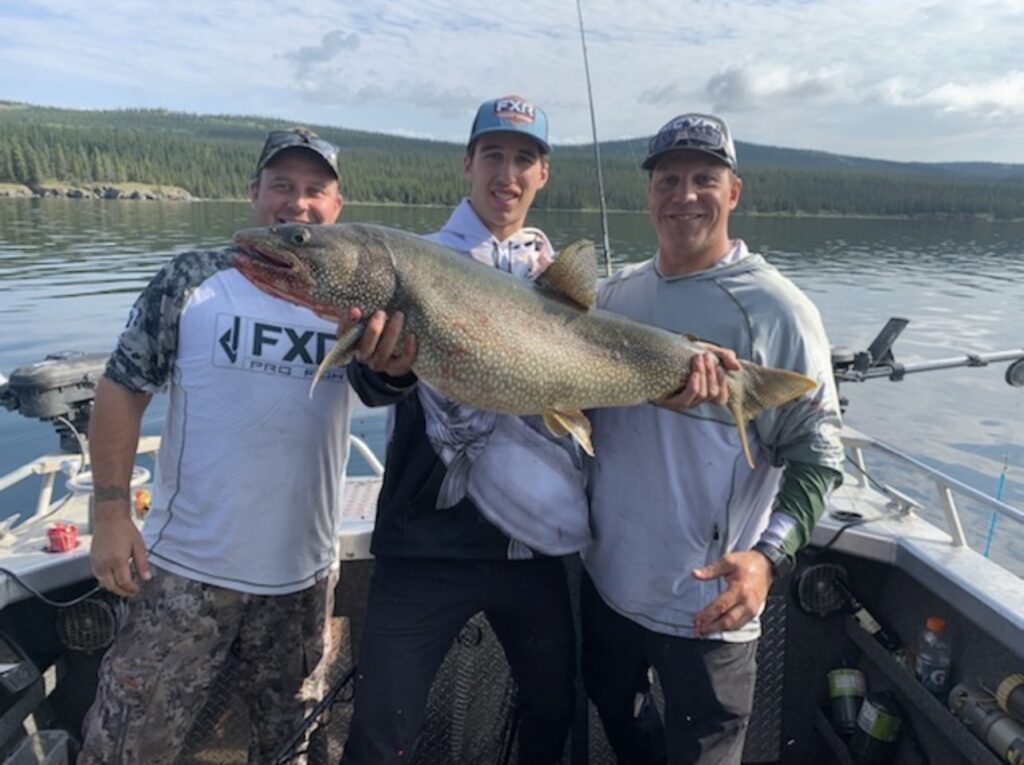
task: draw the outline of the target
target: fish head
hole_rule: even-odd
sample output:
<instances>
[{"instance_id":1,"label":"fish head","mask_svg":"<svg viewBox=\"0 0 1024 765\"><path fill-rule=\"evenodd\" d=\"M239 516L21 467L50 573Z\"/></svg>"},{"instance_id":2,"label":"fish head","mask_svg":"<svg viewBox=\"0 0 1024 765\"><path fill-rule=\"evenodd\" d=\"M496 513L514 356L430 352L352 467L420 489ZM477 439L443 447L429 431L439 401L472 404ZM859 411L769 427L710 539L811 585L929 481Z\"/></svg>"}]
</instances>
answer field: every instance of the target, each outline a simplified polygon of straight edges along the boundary
<instances>
[{"instance_id":1,"label":"fish head","mask_svg":"<svg viewBox=\"0 0 1024 765\"><path fill-rule=\"evenodd\" d=\"M234 261L237 269L255 285L267 293L312 310L320 316L337 320L346 307L360 305L357 275L360 263L360 250L347 237L337 235L337 226L292 223L238 231L233 238L237 248Z\"/></svg>"}]
</instances>

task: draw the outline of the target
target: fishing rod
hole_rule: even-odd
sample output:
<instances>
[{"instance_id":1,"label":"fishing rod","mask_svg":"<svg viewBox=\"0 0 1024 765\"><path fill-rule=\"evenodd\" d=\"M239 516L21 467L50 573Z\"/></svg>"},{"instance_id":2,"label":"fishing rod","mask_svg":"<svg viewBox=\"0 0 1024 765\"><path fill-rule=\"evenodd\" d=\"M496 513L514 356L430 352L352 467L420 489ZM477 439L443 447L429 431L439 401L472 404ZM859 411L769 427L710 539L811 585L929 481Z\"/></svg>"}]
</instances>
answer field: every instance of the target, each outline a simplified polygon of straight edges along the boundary
<instances>
[{"instance_id":1,"label":"fishing rod","mask_svg":"<svg viewBox=\"0 0 1024 765\"><path fill-rule=\"evenodd\" d=\"M582 8L582 0L577 0L577 7L588 99L599 193L599 201L601 216L606 276L610 276L612 272L610 244L602 165L597 133L588 57Z\"/></svg>"},{"instance_id":2,"label":"fishing rod","mask_svg":"<svg viewBox=\"0 0 1024 765\"><path fill-rule=\"evenodd\" d=\"M963 367L982 367L994 363L1012 362L1006 371L1005 378L1008 384L1015 387L1024 387L1024 348L1020 348L988 353L969 353L959 356L929 361L906 364L897 362L892 352L892 345L903 330L909 324L909 320L895 317L890 319L866 351L852 352L845 348L832 348L833 373L837 382L862 382L870 379L887 378L892 381L899 381L909 374Z\"/></svg>"}]
</instances>

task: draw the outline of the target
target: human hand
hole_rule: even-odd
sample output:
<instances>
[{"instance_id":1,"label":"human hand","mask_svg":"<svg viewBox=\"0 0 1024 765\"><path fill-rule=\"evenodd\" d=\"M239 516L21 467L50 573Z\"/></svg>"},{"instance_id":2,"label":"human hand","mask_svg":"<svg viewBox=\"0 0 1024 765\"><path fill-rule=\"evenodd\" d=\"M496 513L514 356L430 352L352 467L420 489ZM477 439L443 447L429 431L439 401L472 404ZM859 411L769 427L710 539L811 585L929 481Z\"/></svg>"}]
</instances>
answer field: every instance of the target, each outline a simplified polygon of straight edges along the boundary
<instances>
[{"instance_id":1,"label":"human hand","mask_svg":"<svg viewBox=\"0 0 1024 765\"><path fill-rule=\"evenodd\" d=\"M386 374L392 377L400 377L410 373L417 357L418 348L415 336L409 332L403 335L405 316L401 311L396 312L389 317L382 311L376 311L366 322L366 326L355 348L355 358L373 371ZM351 308L342 317L336 334L340 337L359 322L363 316L360 308Z\"/></svg>"},{"instance_id":2,"label":"human hand","mask_svg":"<svg viewBox=\"0 0 1024 765\"><path fill-rule=\"evenodd\" d=\"M709 581L720 577L726 580L728 588L695 616L695 628L698 636L703 637L715 632L738 629L759 614L764 606L772 579L771 565L766 556L756 551L730 553L709 565L693 570L692 575L700 581Z\"/></svg>"},{"instance_id":3,"label":"human hand","mask_svg":"<svg viewBox=\"0 0 1024 765\"><path fill-rule=\"evenodd\" d=\"M134 577L132 569L144 580L148 581L152 576L141 533L132 521L126 505L123 513L119 512L107 515L97 512L93 520L90 555L92 571L99 584L107 590L122 597L131 597L139 593L139 586Z\"/></svg>"},{"instance_id":4,"label":"human hand","mask_svg":"<svg viewBox=\"0 0 1024 765\"><path fill-rule=\"evenodd\" d=\"M726 370L736 371L741 368L734 351L705 343L698 344L707 350L693 357L686 383L682 390L670 396L653 402L655 405L676 411L681 411L708 402L726 406L729 399L729 390L725 374Z\"/></svg>"}]
</instances>

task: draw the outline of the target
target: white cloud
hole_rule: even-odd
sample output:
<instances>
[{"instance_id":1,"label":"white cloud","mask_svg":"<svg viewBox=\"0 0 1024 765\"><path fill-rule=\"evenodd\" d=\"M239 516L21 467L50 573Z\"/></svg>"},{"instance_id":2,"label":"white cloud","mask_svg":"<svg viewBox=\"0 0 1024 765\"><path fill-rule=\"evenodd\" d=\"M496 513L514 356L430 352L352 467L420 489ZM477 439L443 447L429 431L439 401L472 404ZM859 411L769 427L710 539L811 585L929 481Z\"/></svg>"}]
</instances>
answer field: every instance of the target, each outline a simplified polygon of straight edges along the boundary
<instances>
[{"instance_id":1,"label":"white cloud","mask_svg":"<svg viewBox=\"0 0 1024 765\"><path fill-rule=\"evenodd\" d=\"M477 102L514 91L532 98L549 113L555 142L589 136L589 121L575 4L520 0L482 6L477 0L375 0L371 3L306 0L300 5L276 0L108 0L100 5L51 0L23 0L0 4L0 98L78 107L156 106L193 111L255 114L366 130L395 129L461 142ZM873 151L876 156L927 160L992 159L1024 162L1024 135L1008 123L1024 111L1019 39L1024 0L827 0L583 0L600 136L607 139L647 135L672 115L687 110L722 111L741 140L837 151ZM984 122L993 140L957 142L964 114ZM884 134L866 128L880 121L888 126Z\"/></svg>"},{"instance_id":2,"label":"white cloud","mask_svg":"<svg viewBox=\"0 0 1024 765\"><path fill-rule=\"evenodd\" d=\"M876 91L884 102L894 107L930 107L939 112L994 119L1024 116L1024 70L1015 70L988 79L974 80L947 81L923 91L918 89L913 82L904 77L892 78L878 85Z\"/></svg>"},{"instance_id":3,"label":"white cloud","mask_svg":"<svg viewBox=\"0 0 1024 765\"><path fill-rule=\"evenodd\" d=\"M797 71L787 66L758 66L746 68L733 67L713 75L706 84L705 90L716 111L727 111L768 107L795 101L827 103L842 95L846 88L840 71L836 69L815 72Z\"/></svg>"},{"instance_id":4,"label":"white cloud","mask_svg":"<svg viewBox=\"0 0 1024 765\"><path fill-rule=\"evenodd\" d=\"M921 98L922 103L934 105L947 112L972 114L984 117L1024 116L1024 71L1018 70L985 82L973 82L945 83L935 88Z\"/></svg>"}]
</instances>

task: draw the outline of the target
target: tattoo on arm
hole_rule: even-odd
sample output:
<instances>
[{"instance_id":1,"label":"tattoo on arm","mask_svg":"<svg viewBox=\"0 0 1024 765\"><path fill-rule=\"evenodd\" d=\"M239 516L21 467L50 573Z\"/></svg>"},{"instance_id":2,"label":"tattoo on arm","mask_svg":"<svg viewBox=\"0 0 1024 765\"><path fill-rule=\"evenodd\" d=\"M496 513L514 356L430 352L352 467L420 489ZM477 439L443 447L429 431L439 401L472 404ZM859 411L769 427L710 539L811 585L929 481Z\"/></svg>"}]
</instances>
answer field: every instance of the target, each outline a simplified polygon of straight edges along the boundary
<instances>
[{"instance_id":1,"label":"tattoo on arm","mask_svg":"<svg viewBox=\"0 0 1024 765\"><path fill-rule=\"evenodd\" d=\"M111 501L129 501L129 493L127 488L119 485L96 485L94 488L94 497L96 503Z\"/></svg>"}]
</instances>

